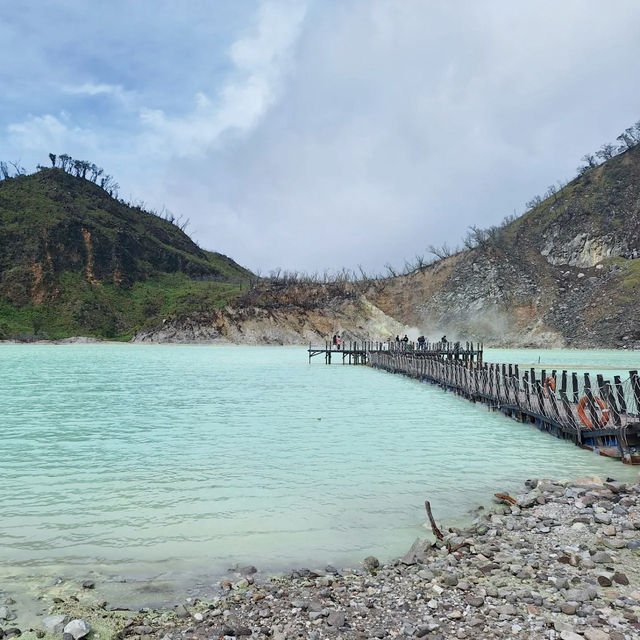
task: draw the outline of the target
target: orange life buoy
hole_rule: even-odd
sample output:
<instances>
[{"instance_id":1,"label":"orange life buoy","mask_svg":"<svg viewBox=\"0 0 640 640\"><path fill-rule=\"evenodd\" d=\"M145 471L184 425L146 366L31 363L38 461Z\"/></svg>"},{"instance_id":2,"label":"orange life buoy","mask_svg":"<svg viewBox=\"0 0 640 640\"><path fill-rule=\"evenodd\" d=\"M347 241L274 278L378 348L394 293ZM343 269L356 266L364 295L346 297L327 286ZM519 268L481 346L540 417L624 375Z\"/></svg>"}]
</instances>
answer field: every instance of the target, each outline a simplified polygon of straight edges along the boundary
<instances>
[{"instance_id":1,"label":"orange life buoy","mask_svg":"<svg viewBox=\"0 0 640 640\"><path fill-rule=\"evenodd\" d=\"M577 412L580 419L585 426L590 429L594 429L593 423L586 414L585 407L588 403L588 399L585 395L579 402ZM601 411L601 417L598 424L601 428L608 423L610 415L606 404L602 398L596 396L593 401L597 404Z\"/></svg>"},{"instance_id":2,"label":"orange life buoy","mask_svg":"<svg viewBox=\"0 0 640 640\"><path fill-rule=\"evenodd\" d=\"M544 386L547 391L555 392L556 388L556 382L555 378L551 377L547 377L544 382Z\"/></svg>"}]
</instances>

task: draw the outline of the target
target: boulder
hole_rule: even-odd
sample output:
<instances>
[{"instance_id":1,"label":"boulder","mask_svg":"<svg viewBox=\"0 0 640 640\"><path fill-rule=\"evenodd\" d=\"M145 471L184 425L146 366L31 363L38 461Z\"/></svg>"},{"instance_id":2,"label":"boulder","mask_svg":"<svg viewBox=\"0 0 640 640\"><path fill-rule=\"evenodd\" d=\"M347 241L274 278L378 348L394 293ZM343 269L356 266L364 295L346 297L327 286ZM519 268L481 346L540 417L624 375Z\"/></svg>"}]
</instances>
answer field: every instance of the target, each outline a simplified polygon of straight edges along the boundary
<instances>
[{"instance_id":1,"label":"boulder","mask_svg":"<svg viewBox=\"0 0 640 640\"><path fill-rule=\"evenodd\" d=\"M64 634L70 634L74 640L78 640L88 635L91 631L91 627L89 623L83 620L79 619L74 619L69 622L64 628Z\"/></svg>"}]
</instances>

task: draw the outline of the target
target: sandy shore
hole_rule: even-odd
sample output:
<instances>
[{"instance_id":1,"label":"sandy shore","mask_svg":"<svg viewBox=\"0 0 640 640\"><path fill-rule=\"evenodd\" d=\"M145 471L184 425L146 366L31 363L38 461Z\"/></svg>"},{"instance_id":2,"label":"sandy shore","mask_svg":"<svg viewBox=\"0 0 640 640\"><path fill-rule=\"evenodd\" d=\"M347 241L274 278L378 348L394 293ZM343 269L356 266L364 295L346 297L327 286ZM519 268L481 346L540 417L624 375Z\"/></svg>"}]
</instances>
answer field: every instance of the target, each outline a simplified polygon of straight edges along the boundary
<instances>
[{"instance_id":1,"label":"sandy shore","mask_svg":"<svg viewBox=\"0 0 640 640\"><path fill-rule=\"evenodd\" d=\"M62 637L65 627L77 637L89 628L71 620L82 620L90 625L89 639L130 638L134 640L200 640L247 637L281 640L293 638L440 638L543 638L569 640L621 640L640 637L640 486L586 477L569 483L529 480L514 505L503 502L491 510L482 510L466 529L443 529L443 541L417 540L405 557L381 566L375 557L366 558L359 569L341 570L329 567L320 572L301 569L283 577L264 577L253 567L245 567L220 584L219 593L211 601L187 600L167 609L112 610L100 596L100 585L89 582L78 586L76 593L59 597L46 596L50 614L31 630L11 627L14 604L9 597L0 608L3 637Z\"/></svg>"}]
</instances>

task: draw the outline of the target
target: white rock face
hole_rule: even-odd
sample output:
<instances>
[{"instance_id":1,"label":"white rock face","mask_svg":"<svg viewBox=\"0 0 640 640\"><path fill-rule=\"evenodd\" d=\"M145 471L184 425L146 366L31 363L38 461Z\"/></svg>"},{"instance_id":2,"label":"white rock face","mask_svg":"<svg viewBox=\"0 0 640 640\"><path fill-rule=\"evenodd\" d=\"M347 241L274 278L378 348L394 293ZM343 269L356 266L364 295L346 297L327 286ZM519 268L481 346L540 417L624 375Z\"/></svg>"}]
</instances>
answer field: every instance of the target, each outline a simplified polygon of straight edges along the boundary
<instances>
[{"instance_id":1,"label":"white rock face","mask_svg":"<svg viewBox=\"0 0 640 640\"><path fill-rule=\"evenodd\" d=\"M90 633L91 627L89 623L83 620L79 619L74 619L69 622L64 628L64 633L68 633L73 636L74 640L78 640L84 637Z\"/></svg>"},{"instance_id":2,"label":"white rock face","mask_svg":"<svg viewBox=\"0 0 640 640\"><path fill-rule=\"evenodd\" d=\"M580 268L590 268L610 257L623 255L625 247L616 245L613 241L609 242L606 237L598 238L590 238L584 233L580 233L567 243L552 235L547 238L541 253L551 265L568 265Z\"/></svg>"}]
</instances>

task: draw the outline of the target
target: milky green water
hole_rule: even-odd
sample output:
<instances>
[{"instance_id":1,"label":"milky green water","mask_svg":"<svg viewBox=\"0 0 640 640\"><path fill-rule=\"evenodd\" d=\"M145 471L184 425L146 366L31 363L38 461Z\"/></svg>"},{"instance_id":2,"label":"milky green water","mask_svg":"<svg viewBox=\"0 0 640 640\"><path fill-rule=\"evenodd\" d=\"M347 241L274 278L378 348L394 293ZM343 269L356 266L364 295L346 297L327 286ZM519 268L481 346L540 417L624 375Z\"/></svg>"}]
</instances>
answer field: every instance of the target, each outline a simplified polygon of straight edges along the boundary
<instances>
[{"instance_id":1,"label":"milky green water","mask_svg":"<svg viewBox=\"0 0 640 640\"><path fill-rule=\"evenodd\" d=\"M3 436L0 451L0 576L78 576L95 570L99 575L184 580L215 577L235 563L252 563L267 571L299 566L354 565L369 553L387 559L405 552L415 537L426 533L424 501L429 498L438 521L455 521L499 491L516 491L526 477L570 478L591 473L635 480L638 470L587 452L426 384L365 367L327 366L319 358L309 366L305 348L184 346L104 345L0 345L0 412ZM627 352L558 352L542 355L555 361L639 368L640 358ZM541 352L503 351L486 354L487 361L535 362Z\"/></svg>"}]
</instances>

